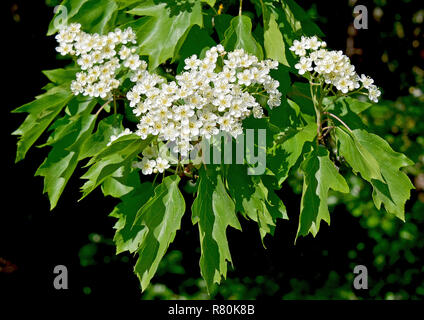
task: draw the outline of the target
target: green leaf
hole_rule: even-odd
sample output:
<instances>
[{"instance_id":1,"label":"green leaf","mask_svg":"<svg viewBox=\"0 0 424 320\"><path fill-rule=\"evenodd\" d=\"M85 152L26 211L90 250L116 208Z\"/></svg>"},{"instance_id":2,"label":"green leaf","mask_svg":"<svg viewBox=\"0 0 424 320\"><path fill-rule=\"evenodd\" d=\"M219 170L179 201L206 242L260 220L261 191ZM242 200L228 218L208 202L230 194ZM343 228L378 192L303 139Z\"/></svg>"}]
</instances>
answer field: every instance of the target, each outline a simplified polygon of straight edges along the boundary
<instances>
[{"instance_id":1,"label":"green leaf","mask_svg":"<svg viewBox=\"0 0 424 320\"><path fill-rule=\"evenodd\" d=\"M57 32L60 26L67 25L69 20L77 14L83 4L91 0L64 0L61 4L67 10L58 10L50 23L47 34L48 36L52 35Z\"/></svg>"},{"instance_id":2,"label":"green leaf","mask_svg":"<svg viewBox=\"0 0 424 320\"><path fill-rule=\"evenodd\" d=\"M112 22L117 13L118 7L115 0L65 0L60 4L66 8L66 12L59 10L50 23L47 35L52 35L58 31L58 27L72 23L80 23L84 32L104 34L112 28Z\"/></svg>"},{"instance_id":3,"label":"green leaf","mask_svg":"<svg viewBox=\"0 0 424 320\"><path fill-rule=\"evenodd\" d=\"M179 59L180 61L177 68L177 74L184 70L183 69L185 64L183 60L195 54L199 57L203 49L212 47L216 45L215 41L211 38L205 29L201 29L198 25L192 27L178 53Z\"/></svg>"},{"instance_id":4,"label":"green leaf","mask_svg":"<svg viewBox=\"0 0 424 320\"><path fill-rule=\"evenodd\" d=\"M252 35L252 23L250 18L244 15L240 15L233 18L231 22L230 26L225 32L223 43L224 47L229 51L236 49L242 48L248 53L255 55L259 60L263 60L263 53L262 48Z\"/></svg>"},{"instance_id":5,"label":"green leaf","mask_svg":"<svg viewBox=\"0 0 424 320\"><path fill-rule=\"evenodd\" d=\"M114 240L116 247L116 255L125 251L132 253L137 251L144 238L145 234L148 230L142 225L134 225L137 213L142 206L154 195L154 190L153 186L149 181L141 184L139 178L136 183L127 184L133 188L133 191L121 197L121 203L117 205L110 215L110 216L119 219L114 226L116 230L113 240Z\"/></svg>"},{"instance_id":6,"label":"green leaf","mask_svg":"<svg viewBox=\"0 0 424 320\"><path fill-rule=\"evenodd\" d=\"M380 168L379 164L371 152L364 147L353 132L349 133L342 129L336 127L336 137L339 141L339 151L346 161L352 168L355 173L359 172L365 180L370 181L374 179L377 180L384 181L382 177L380 172Z\"/></svg>"},{"instance_id":7,"label":"green leaf","mask_svg":"<svg viewBox=\"0 0 424 320\"><path fill-rule=\"evenodd\" d=\"M276 60L282 64L289 66L285 53L285 43L275 17L272 13L270 15L266 22L265 15L264 16L264 24L265 28L264 35L264 45L267 58Z\"/></svg>"},{"instance_id":8,"label":"green leaf","mask_svg":"<svg viewBox=\"0 0 424 320\"><path fill-rule=\"evenodd\" d=\"M324 36L324 35L315 23L310 19L305 11L292 0L281 1L281 7L277 7L267 2L263 2L274 14L278 16L277 22L283 36L284 44L284 51L287 62L291 66L293 71L295 71L294 66L298 59L289 49L292 44L293 40L298 39L303 35L310 36Z\"/></svg>"},{"instance_id":9,"label":"green leaf","mask_svg":"<svg viewBox=\"0 0 424 320\"><path fill-rule=\"evenodd\" d=\"M369 181L373 187L373 199L376 207L380 209L383 203L387 212L393 214L404 221L405 202L410 198L410 190L415 189L407 175L399 169L414 164L405 155L395 152L385 140L378 136L363 130L358 129L351 132L357 145L361 145L362 149L366 150L375 160L378 166L379 173L382 178L378 179L368 176L367 178L361 173L365 180ZM341 129L337 129L337 136L340 140L340 154L347 159L350 155L346 150L342 148L343 143L346 143L346 133ZM349 165L353 167L355 164L348 160Z\"/></svg>"},{"instance_id":10,"label":"green leaf","mask_svg":"<svg viewBox=\"0 0 424 320\"><path fill-rule=\"evenodd\" d=\"M200 2L196 1L190 11L182 11L171 17L165 3L154 4L154 1L145 1L128 12L134 15L149 17L128 25L133 27L136 33L139 46L139 54L149 56L149 68L152 70L169 59L174 57L176 47L179 42L185 38L193 25L203 26L203 21Z\"/></svg>"},{"instance_id":11,"label":"green leaf","mask_svg":"<svg viewBox=\"0 0 424 320\"><path fill-rule=\"evenodd\" d=\"M307 36L313 36L315 35L320 36L324 36L323 32L320 29L309 17L307 13L293 0L285 0L281 2L284 13L282 16L286 25L290 26L292 32L295 33L301 32L303 34Z\"/></svg>"},{"instance_id":12,"label":"green leaf","mask_svg":"<svg viewBox=\"0 0 424 320\"><path fill-rule=\"evenodd\" d=\"M269 151L269 155L267 161L269 169L274 173L280 185L285 181L288 176L289 171L296 163L303 151L305 144L314 140L317 134L317 127L315 123L311 123L298 130L289 131L281 140L276 140L273 147Z\"/></svg>"},{"instance_id":13,"label":"green leaf","mask_svg":"<svg viewBox=\"0 0 424 320\"><path fill-rule=\"evenodd\" d=\"M214 6L216 2L216 0L203 0L201 1L207 3L210 7L214 7Z\"/></svg>"},{"instance_id":14,"label":"green leaf","mask_svg":"<svg viewBox=\"0 0 424 320\"><path fill-rule=\"evenodd\" d=\"M67 106L65 111L65 115L61 118L57 119L48 129L48 131L52 131L45 144L37 146L40 148L47 146L52 146L59 143L62 140L71 134L77 134L79 129L80 128L76 127L74 122L78 121L81 117L89 115L92 111L97 103L97 99L76 97L71 99ZM70 149L71 145L66 146L65 144L62 144L64 150L66 148Z\"/></svg>"},{"instance_id":15,"label":"green leaf","mask_svg":"<svg viewBox=\"0 0 424 320\"><path fill-rule=\"evenodd\" d=\"M80 150L90 135L94 128L96 117L95 115L90 114L97 101L82 102L84 112L73 116L66 116L62 119L61 124L55 128L55 131L47 145L53 146L48 156L38 169L35 175L44 177L44 192L48 194L52 210L55 207L65 187L77 166L79 159Z\"/></svg>"},{"instance_id":16,"label":"green leaf","mask_svg":"<svg viewBox=\"0 0 424 320\"><path fill-rule=\"evenodd\" d=\"M111 136L114 135L116 136L124 131L122 124L123 115L116 114L103 119L99 122L97 130L94 134L90 136L88 140L84 143L81 149L80 155L80 159L84 159L90 157L94 157L100 152L107 148L107 145L110 141Z\"/></svg>"},{"instance_id":17,"label":"green leaf","mask_svg":"<svg viewBox=\"0 0 424 320\"><path fill-rule=\"evenodd\" d=\"M271 77L276 80L279 81L279 86L278 90L282 93L283 97L284 97L285 97L291 86L291 82L289 72L289 68L281 64L279 64L278 69L274 70L271 70L270 73ZM280 107L272 109L275 110L280 109ZM285 99L283 98L283 102Z\"/></svg>"},{"instance_id":18,"label":"green leaf","mask_svg":"<svg viewBox=\"0 0 424 320\"><path fill-rule=\"evenodd\" d=\"M133 168L121 167L110 177L104 180L101 186L102 190L104 196L111 196L115 198L120 198L126 195L131 192L134 188L135 183L140 180L138 170L134 170Z\"/></svg>"},{"instance_id":19,"label":"green leaf","mask_svg":"<svg viewBox=\"0 0 424 320\"><path fill-rule=\"evenodd\" d=\"M306 122L311 123L316 123L316 116L315 111L310 93L310 87L309 83L295 82L287 94L299 107L299 111L301 112L301 116Z\"/></svg>"},{"instance_id":20,"label":"green leaf","mask_svg":"<svg viewBox=\"0 0 424 320\"><path fill-rule=\"evenodd\" d=\"M90 169L80 178L89 180L82 186L83 198L84 198L90 193L106 179L112 176L117 177L118 171L123 167L127 170L131 167L132 163L140 152L148 145L149 145L153 137L149 137L145 140L141 140L139 136L135 134L124 136L112 143L111 145L89 161L88 165L91 165Z\"/></svg>"},{"instance_id":21,"label":"green leaf","mask_svg":"<svg viewBox=\"0 0 424 320\"><path fill-rule=\"evenodd\" d=\"M215 27L215 29L218 35L220 42L224 41L225 37L225 33L228 28L230 27L233 16L226 14L221 14L214 17Z\"/></svg>"},{"instance_id":22,"label":"green leaf","mask_svg":"<svg viewBox=\"0 0 424 320\"><path fill-rule=\"evenodd\" d=\"M327 110L334 110L334 109L338 110L342 113L345 114L349 111L353 111L354 113L358 114L366 110L374 104L368 101L363 101L347 96L345 97L341 97L337 98L337 100L334 104L335 97L327 98L324 99L323 103L327 106Z\"/></svg>"},{"instance_id":23,"label":"green leaf","mask_svg":"<svg viewBox=\"0 0 424 320\"><path fill-rule=\"evenodd\" d=\"M274 192L277 186L273 186L272 181L273 177L267 176L251 176L247 175L247 167L243 165L230 165L226 175L229 192L234 200L236 211L241 212L244 216L249 218L258 223L262 243L266 234L273 234L276 224L277 218L288 219L285 206L279 197Z\"/></svg>"},{"instance_id":24,"label":"green leaf","mask_svg":"<svg viewBox=\"0 0 424 320\"><path fill-rule=\"evenodd\" d=\"M209 165L206 170L201 168L197 196L192 206L192 218L193 224L198 224L199 230L201 249L200 267L202 275L206 282L209 293L213 287L214 283L219 284L222 278L226 278L227 268L227 262L232 262L225 230L230 226L242 230L236 216L234 203L227 193L220 174L214 166Z\"/></svg>"},{"instance_id":25,"label":"green leaf","mask_svg":"<svg viewBox=\"0 0 424 320\"><path fill-rule=\"evenodd\" d=\"M20 136L17 145L16 163L23 159L24 159L26 154L29 149L37 140L61 111L66 104L70 101L73 96L69 89L61 86L62 87L55 87L44 94L37 97L37 99L14 110L11 112L18 113L26 112L30 113L20 127L11 134Z\"/></svg>"},{"instance_id":26,"label":"green leaf","mask_svg":"<svg viewBox=\"0 0 424 320\"><path fill-rule=\"evenodd\" d=\"M76 74L80 69L74 67L70 67L68 68L62 68L50 70L46 70L42 71L45 76L53 83L57 85L60 85L65 83L69 83L75 79Z\"/></svg>"},{"instance_id":27,"label":"green leaf","mask_svg":"<svg viewBox=\"0 0 424 320\"><path fill-rule=\"evenodd\" d=\"M132 5L138 4L144 0L115 0L115 2L117 2L119 9L123 9Z\"/></svg>"},{"instance_id":28,"label":"green leaf","mask_svg":"<svg viewBox=\"0 0 424 320\"><path fill-rule=\"evenodd\" d=\"M345 193L349 192L349 188L344 178L339 174L338 170L330 159L328 150L321 146L316 146L310 153L306 155L301 167L304 174L303 192L301 202L301 209L299 219L299 224L296 239L300 236L306 236L310 231L315 237L319 230L321 219L330 224L330 218L327 201L329 189Z\"/></svg>"},{"instance_id":29,"label":"green leaf","mask_svg":"<svg viewBox=\"0 0 424 320\"><path fill-rule=\"evenodd\" d=\"M182 217L185 211L185 202L178 186L180 179L176 174L165 178L160 185L155 188L153 197L146 203L141 208L138 212L133 226L143 226L146 230L144 233L138 252L139 257L135 267L135 272L140 280L143 292L146 289L155 273L161 260L166 252L170 243L174 240L176 233L180 228Z\"/></svg>"}]
</instances>

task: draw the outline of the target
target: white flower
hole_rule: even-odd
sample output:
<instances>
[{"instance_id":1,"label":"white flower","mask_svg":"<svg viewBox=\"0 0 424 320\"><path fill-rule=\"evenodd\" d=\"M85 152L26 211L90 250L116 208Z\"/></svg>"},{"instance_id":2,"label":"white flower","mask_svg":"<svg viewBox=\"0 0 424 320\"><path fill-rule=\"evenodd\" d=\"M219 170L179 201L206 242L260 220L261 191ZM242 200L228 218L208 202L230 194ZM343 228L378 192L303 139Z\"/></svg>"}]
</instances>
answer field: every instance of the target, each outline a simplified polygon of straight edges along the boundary
<instances>
[{"instance_id":1,"label":"white flower","mask_svg":"<svg viewBox=\"0 0 424 320\"><path fill-rule=\"evenodd\" d=\"M308 39L307 40L308 45L309 49L314 50L318 50L320 48L321 44L320 40L319 42L316 36L314 36Z\"/></svg>"},{"instance_id":2,"label":"white flower","mask_svg":"<svg viewBox=\"0 0 424 320\"><path fill-rule=\"evenodd\" d=\"M371 78L362 74L360 80L361 81L363 86L365 87L363 88L369 89L374 82L375 81Z\"/></svg>"},{"instance_id":3,"label":"white flower","mask_svg":"<svg viewBox=\"0 0 424 320\"><path fill-rule=\"evenodd\" d=\"M312 71L313 70L312 63L311 59L310 59L303 57L299 60L301 61L295 65L295 68L299 70L299 74L301 75L308 71Z\"/></svg>"},{"instance_id":4,"label":"white flower","mask_svg":"<svg viewBox=\"0 0 424 320\"><path fill-rule=\"evenodd\" d=\"M336 88L344 93L347 93L349 91L350 81L348 79L344 78L340 78L336 85Z\"/></svg>"},{"instance_id":5,"label":"white flower","mask_svg":"<svg viewBox=\"0 0 424 320\"><path fill-rule=\"evenodd\" d=\"M94 62L92 61L92 57L89 55L85 55L83 56L77 60L77 62L80 66L82 70L86 70L92 66Z\"/></svg>"},{"instance_id":6,"label":"white flower","mask_svg":"<svg viewBox=\"0 0 424 320\"><path fill-rule=\"evenodd\" d=\"M189 70L189 69L193 69L197 68L198 65L199 67L200 61L201 60L198 60L196 55L194 55L189 58L185 59L185 64L184 69Z\"/></svg>"},{"instance_id":7,"label":"white flower","mask_svg":"<svg viewBox=\"0 0 424 320\"><path fill-rule=\"evenodd\" d=\"M137 125L138 131L137 129L136 134L140 136L142 140L146 139L149 133L149 126L141 124L139 124Z\"/></svg>"},{"instance_id":8,"label":"white flower","mask_svg":"<svg viewBox=\"0 0 424 320\"><path fill-rule=\"evenodd\" d=\"M293 43L293 45L289 48L290 50L295 52L296 55L300 56L304 56L306 53L305 46L304 48L304 43L298 40L294 40Z\"/></svg>"},{"instance_id":9,"label":"white flower","mask_svg":"<svg viewBox=\"0 0 424 320\"><path fill-rule=\"evenodd\" d=\"M216 47L218 52L221 54L225 53L225 51L224 47L220 44L219 43Z\"/></svg>"},{"instance_id":10,"label":"white flower","mask_svg":"<svg viewBox=\"0 0 424 320\"><path fill-rule=\"evenodd\" d=\"M137 167L139 167L144 175L148 175L152 174L154 169L156 165L156 161L147 159L146 157L142 159L142 161L137 164Z\"/></svg>"},{"instance_id":11,"label":"white flower","mask_svg":"<svg viewBox=\"0 0 424 320\"><path fill-rule=\"evenodd\" d=\"M80 94L84 92L84 88L82 84L79 82L75 80L71 82L71 91L76 95Z\"/></svg>"},{"instance_id":12,"label":"white flower","mask_svg":"<svg viewBox=\"0 0 424 320\"><path fill-rule=\"evenodd\" d=\"M131 51L128 47L124 46L123 45L120 51L119 50L119 55L121 60L125 60L131 55Z\"/></svg>"},{"instance_id":13,"label":"white flower","mask_svg":"<svg viewBox=\"0 0 424 320\"><path fill-rule=\"evenodd\" d=\"M218 98L213 101L213 104L218 107L218 111L221 112L222 112L230 107L231 103L231 97L228 95L220 94Z\"/></svg>"},{"instance_id":14,"label":"white flower","mask_svg":"<svg viewBox=\"0 0 424 320\"><path fill-rule=\"evenodd\" d=\"M141 61L138 55L130 55L124 62L124 67L130 68L132 70L136 70L140 67L141 63Z\"/></svg>"},{"instance_id":15,"label":"white flower","mask_svg":"<svg viewBox=\"0 0 424 320\"><path fill-rule=\"evenodd\" d=\"M380 97L381 93L376 86L372 85L369 88L369 95L368 95L370 100L376 103L378 102L378 98Z\"/></svg>"},{"instance_id":16,"label":"white flower","mask_svg":"<svg viewBox=\"0 0 424 320\"><path fill-rule=\"evenodd\" d=\"M169 162L168 160L158 157L156 160L156 168L159 173L165 172L163 171L167 169L170 167Z\"/></svg>"},{"instance_id":17,"label":"white flower","mask_svg":"<svg viewBox=\"0 0 424 320\"><path fill-rule=\"evenodd\" d=\"M250 85L253 78L252 73L247 69L241 73L237 74L238 82L239 84L248 86Z\"/></svg>"}]
</instances>

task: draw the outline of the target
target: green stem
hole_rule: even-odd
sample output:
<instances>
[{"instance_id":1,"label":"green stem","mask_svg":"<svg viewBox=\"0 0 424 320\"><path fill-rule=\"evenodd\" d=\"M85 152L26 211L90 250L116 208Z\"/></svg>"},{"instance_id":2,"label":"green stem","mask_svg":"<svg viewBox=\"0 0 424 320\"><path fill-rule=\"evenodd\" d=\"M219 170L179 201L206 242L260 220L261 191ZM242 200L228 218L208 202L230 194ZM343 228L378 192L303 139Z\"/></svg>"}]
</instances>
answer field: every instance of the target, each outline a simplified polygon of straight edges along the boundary
<instances>
[{"instance_id":1,"label":"green stem","mask_svg":"<svg viewBox=\"0 0 424 320\"><path fill-rule=\"evenodd\" d=\"M114 114L117 114L117 103L115 95L113 96L114 108Z\"/></svg>"},{"instance_id":2,"label":"green stem","mask_svg":"<svg viewBox=\"0 0 424 320\"><path fill-rule=\"evenodd\" d=\"M316 115L317 131L317 145L321 139L322 126L321 121L322 116L321 113L320 106L317 100L316 94L314 93L312 81L311 79L310 84L310 92Z\"/></svg>"},{"instance_id":3,"label":"green stem","mask_svg":"<svg viewBox=\"0 0 424 320\"><path fill-rule=\"evenodd\" d=\"M329 112L324 112L324 114L328 115L339 121L350 133L354 133L353 132L345 122L340 119L340 118L333 114Z\"/></svg>"},{"instance_id":4,"label":"green stem","mask_svg":"<svg viewBox=\"0 0 424 320\"><path fill-rule=\"evenodd\" d=\"M174 174L176 174L176 171L170 168L166 169L166 171L168 171Z\"/></svg>"},{"instance_id":5,"label":"green stem","mask_svg":"<svg viewBox=\"0 0 424 320\"><path fill-rule=\"evenodd\" d=\"M243 15L242 14L242 4L243 0L240 0L239 11L239 16Z\"/></svg>"},{"instance_id":6,"label":"green stem","mask_svg":"<svg viewBox=\"0 0 424 320\"><path fill-rule=\"evenodd\" d=\"M106 103L102 105L96 113L95 116L98 116L101 111L112 101L112 99L106 102Z\"/></svg>"},{"instance_id":7,"label":"green stem","mask_svg":"<svg viewBox=\"0 0 424 320\"><path fill-rule=\"evenodd\" d=\"M269 97L259 92L256 93L252 93L252 95L257 95L262 96L266 98Z\"/></svg>"},{"instance_id":8,"label":"green stem","mask_svg":"<svg viewBox=\"0 0 424 320\"><path fill-rule=\"evenodd\" d=\"M154 187L157 177L159 176L159 173L157 173L152 183Z\"/></svg>"}]
</instances>

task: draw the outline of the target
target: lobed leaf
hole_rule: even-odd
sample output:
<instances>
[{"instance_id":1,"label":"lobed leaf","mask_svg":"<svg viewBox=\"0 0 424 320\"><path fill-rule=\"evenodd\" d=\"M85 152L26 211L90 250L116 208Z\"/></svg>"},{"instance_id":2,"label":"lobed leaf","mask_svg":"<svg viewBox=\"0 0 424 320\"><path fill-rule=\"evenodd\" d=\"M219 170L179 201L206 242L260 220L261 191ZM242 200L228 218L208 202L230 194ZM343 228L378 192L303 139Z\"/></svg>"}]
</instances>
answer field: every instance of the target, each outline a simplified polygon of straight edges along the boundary
<instances>
[{"instance_id":1,"label":"lobed leaf","mask_svg":"<svg viewBox=\"0 0 424 320\"><path fill-rule=\"evenodd\" d=\"M255 55L259 60L263 59L263 53L262 48L252 35L252 23L250 18L244 15L240 15L232 18L229 28L225 32L223 44L227 51L231 51L237 49L244 49L248 53Z\"/></svg>"},{"instance_id":2,"label":"lobed leaf","mask_svg":"<svg viewBox=\"0 0 424 320\"><path fill-rule=\"evenodd\" d=\"M57 120L62 124L55 126L55 131L49 139L47 144L53 147L48 156L38 169L35 175L44 177L44 192L48 194L52 210L55 207L65 187L76 168L80 158L80 152L84 144L90 136L95 124L96 116L91 114L91 112L97 101L90 100L79 104L79 107L84 111L70 116L66 115L63 119Z\"/></svg>"},{"instance_id":3,"label":"lobed leaf","mask_svg":"<svg viewBox=\"0 0 424 320\"><path fill-rule=\"evenodd\" d=\"M65 86L55 87L51 89L47 92L37 97L37 99L14 110L11 112L18 113L25 112L29 114L20 127L11 134L20 136L17 145L17 149L16 162L23 160L28 150L37 140L61 111L66 104L71 100L73 96L66 84Z\"/></svg>"},{"instance_id":4,"label":"lobed leaf","mask_svg":"<svg viewBox=\"0 0 424 320\"><path fill-rule=\"evenodd\" d=\"M116 254L128 251L132 253L136 252L140 246L147 231L144 225L134 225L137 213L142 206L153 196L154 192L153 185L149 182L140 183L138 178L138 182L130 184L133 189L133 191L121 197L121 203L117 205L111 213L110 216L118 219L114 226L116 231L113 239L116 246Z\"/></svg>"},{"instance_id":5,"label":"lobed leaf","mask_svg":"<svg viewBox=\"0 0 424 320\"><path fill-rule=\"evenodd\" d=\"M70 67L66 68L62 68L50 70L46 70L42 71L45 76L53 83L57 85L60 85L65 83L69 83L75 79L76 77L76 73L81 69L74 67Z\"/></svg>"},{"instance_id":6,"label":"lobed leaf","mask_svg":"<svg viewBox=\"0 0 424 320\"><path fill-rule=\"evenodd\" d=\"M139 54L149 56L149 68L152 70L169 59L174 57L176 47L178 43L186 37L192 26L197 25L203 27L203 21L200 2L196 1L190 11L181 11L176 15L170 16L165 3L155 4L154 0L146 1L132 9L128 13L139 16L145 17L127 25L132 26L137 35L137 40L140 47Z\"/></svg>"},{"instance_id":7,"label":"lobed leaf","mask_svg":"<svg viewBox=\"0 0 424 320\"><path fill-rule=\"evenodd\" d=\"M294 130L285 136L282 141L274 142L274 146L269 151L270 155L267 160L269 169L274 173L280 185L285 181L288 176L289 170L294 166L301 155L305 145L307 142L311 142L316 138L317 132L317 125L314 123L310 123L298 130Z\"/></svg>"},{"instance_id":8,"label":"lobed leaf","mask_svg":"<svg viewBox=\"0 0 424 320\"><path fill-rule=\"evenodd\" d=\"M59 10L50 23L47 35L52 35L59 31L60 26L67 25L71 23L80 23L84 32L104 34L112 28L112 23L117 14L118 6L115 0L64 0L61 4L66 10L66 12Z\"/></svg>"},{"instance_id":9,"label":"lobed leaf","mask_svg":"<svg viewBox=\"0 0 424 320\"><path fill-rule=\"evenodd\" d=\"M192 206L192 220L193 224L198 224L201 248L200 269L205 282L210 293L215 283L219 284L222 278L226 278L227 268L227 262L232 262L226 235L226 230L229 225L241 231L241 227L236 216L234 203L226 191L221 175L214 166L209 166L205 169L201 169L199 178L197 195Z\"/></svg>"},{"instance_id":10,"label":"lobed leaf","mask_svg":"<svg viewBox=\"0 0 424 320\"><path fill-rule=\"evenodd\" d=\"M286 209L280 198L276 195L274 191L278 186L272 186L273 177L269 176L252 176L246 175L247 167L243 165L230 165L226 175L229 192L235 203L235 210L242 213L244 216L249 218L258 223L262 243L266 234L273 235L277 218L288 219Z\"/></svg>"},{"instance_id":11,"label":"lobed leaf","mask_svg":"<svg viewBox=\"0 0 424 320\"><path fill-rule=\"evenodd\" d=\"M407 176L399 169L414 164L405 155L395 152L385 140L376 135L360 129L354 130L349 134L342 129L337 129L336 135L340 141L340 153L354 170L360 172L363 178L373 185L373 198L375 206L379 209L383 203L387 212L393 214L404 221L405 202L410 198L410 190L415 188ZM366 152L369 161L362 162L360 167L355 161L359 156L355 149L352 150L353 146ZM369 173L377 171L373 176ZM371 163L369 159L373 159Z\"/></svg>"},{"instance_id":12,"label":"lobed leaf","mask_svg":"<svg viewBox=\"0 0 424 320\"><path fill-rule=\"evenodd\" d=\"M330 217L327 204L328 192L330 189L345 193L349 193L349 188L344 178L339 173L334 163L330 160L328 150L321 146L315 146L313 150L306 155L301 167L304 174L303 190L301 202L301 207L299 219L299 224L296 239L300 236L304 236L311 232L315 237L319 230L321 219L330 224Z\"/></svg>"},{"instance_id":13,"label":"lobed leaf","mask_svg":"<svg viewBox=\"0 0 424 320\"><path fill-rule=\"evenodd\" d=\"M116 136L125 130L122 125L123 115L116 114L103 119L99 122L97 130L94 134L92 134L82 146L80 153L80 159L95 157L97 155L102 151L107 148L107 145L110 141L111 136L114 135Z\"/></svg>"},{"instance_id":14,"label":"lobed leaf","mask_svg":"<svg viewBox=\"0 0 424 320\"><path fill-rule=\"evenodd\" d=\"M155 273L161 260L166 252L170 243L174 240L176 233L180 228L182 217L185 211L185 202L178 186L180 179L176 174L165 178L160 185L155 188L154 194L141 208L137 213L133 226L138 227L142 226L145 228L138 251L139 257L135 267L135 271L141 282L142 290L146 289Z\"/></svg>"},{"instance_id":15,"label":"lobed leaf","mask_svg":"<svg viewBox=\"0 0 424 320\"><path fill-rule=\"evenodd\" d=\"M152 137L149 137L145 140L141 140L139 136L135 135L127 135L113 142L110 147L107 148L91 159L88 165L91 166L85 174L80 178L88 180L82 187L83 197L84 198L107 179L112 176L116 177L119 173L118 170L122 170L122 167L127 170L131 167L132 163L140 152L151 142Z\"/></svg>"},{"instance_id":16,"label":"lobed leaf","mask_svg":"<svg viewBox=\"0 0 424 320\"><path fill-rule=\"evenodd\" d=\"M343 129L337 128L336 131L336 136L339 141L339 151L346 161L352 168L355 173L359 172L365 180L370 181L374 179L377 180L384 181L382 177L380 172L380 168L379 164L371 152L365 148L357 138L355 134L350 134Z\"/></svg>"}]
</instances>

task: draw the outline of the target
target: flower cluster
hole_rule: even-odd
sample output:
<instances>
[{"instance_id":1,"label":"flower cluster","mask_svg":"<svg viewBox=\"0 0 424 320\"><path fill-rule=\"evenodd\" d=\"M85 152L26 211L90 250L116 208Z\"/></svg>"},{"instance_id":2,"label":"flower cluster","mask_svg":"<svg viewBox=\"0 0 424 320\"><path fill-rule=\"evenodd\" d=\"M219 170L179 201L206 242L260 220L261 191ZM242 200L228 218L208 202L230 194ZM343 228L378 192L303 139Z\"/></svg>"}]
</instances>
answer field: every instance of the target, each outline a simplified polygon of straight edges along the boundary
<instances>
[{"instance_id":1,"label":"flower cluster","mask_svg":"<svg viewBox=\"0 0 424 320\"><path fill-rule=\"evenodd\" d=\"M149 175L153 173L162 173L167 169L170 167L169 161L160 157L157 157L156 160L153 160L148 157L144 157L141 162L139 162L135 163L135 167L141 169L143 174L145 175Z\"/></svg>"},{"instance_id":2,"label":"flower cluster","mask_svg":"<svg viewBox=\"0 0 424 320\"><path fill-rule=\"evenodd\" d=\"M141 118L136 132L142 139L146 139L148 135L153 135L166 142L170 141L174 143L173 152L180 153L184 158L202 137L209 138L223 131L228 133L235 137L242 133L242 120L252 114L257 118L263 117L263 109L254 96L266 96L269 108L279 105L281 94L278 90L279 82L271 78L269 71L278 67L278 63L270 60L260 61L254 56L249 55L241 49L226 53L223 46L219 45L208 50L204 58L199 60L195 54L185 60L185 71L176 77L176 81L165 82L163 78L153 74L149 74L146 70L137 70L131 78L135 85L126 95L135 114Z\"/></svg>"},{"instance_id":3,"label":"flower cluster","mask_svg":"<svg viewBox=\"0 0 424 320\"><path fill-rule=\"evenodd\" d=\"M340 51L331 51L326 49L326 42L318 40L316 36L312 37L303 37L299 40L295 40L290 50L300 57L299 62L295 66L301 76L309 71L313 76L316 74L328 85L333 86L344 94L357 90L358 91L364 88L368 90L368 96L371 101L377 102L381 93L377 87L373 84L374 80L367 76L363 75L359 76L355 71L355 67L350 63L350 59Z\"/></svg>"},{"instance_id":4,"label":"flower cluster","mask_svg":"<svg viewBox=\"0 0 424 320\"><path fill-rule=\"evenodd\" d=\"M139 58L135 52L136 48L130 45L136 44L136 37L131 27L123 31L118 29L105 35L93 34L89 34L81 31L81 25L75 23L61 29L56 38L59 44L56 50L62 55L71 55L77 57L77 63L80 67L82 71L76 74L76 80L72 81L71 88L72 92L76 95L81 94L85 96L98 97L105 99L111 97L111 90L119 88L120 82L116 78L118 71L123 68L128 68L132 70L136 70L147 67L146 63Z\"/></svg>"},{"instance_id":5,"label":"flower cluster","mask_svg":"<svg viewBox=\"0 0 424 320\"><path fill-rule=\"evenodd\" d=\"M172 151L185 157L203 137L208 139L224 131L235 137L243 133L242 120L251 115L260 119L265 111L258 101L272 108L280 105L281 94L278 89L280 83L270 77L270 70L278 68L278 62L270 60L262 61L240 49L227 53L221 44L206 51L204 59L200 59L195 55L185 59L184 71L175 77L175 81L167 82L163 77L147 72L147 65L136 53L136 36L131 27L123 31L118 29L105 35L89 34L82 31L80 24L72 24L63 28L56 37L59 43L57 51L63 55L74 55L81 71L76 74L76 78L71 84L71 89L74 94L108 99L112 98L112 91L120 86L118 75L122 69L128 69L130 79L135 85L125 94L134 113L140 120L135 133L145 140L150 135L157 136L158 140L173 144ZM145 174L161 172L169 167L169 162L161 158L153 160L151 156L144 156L143 160L135 165ZM132 133L128 128L120 134L111 137L109 145L122 136Z\"/></svg>"}]
</instances>

